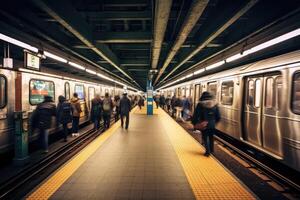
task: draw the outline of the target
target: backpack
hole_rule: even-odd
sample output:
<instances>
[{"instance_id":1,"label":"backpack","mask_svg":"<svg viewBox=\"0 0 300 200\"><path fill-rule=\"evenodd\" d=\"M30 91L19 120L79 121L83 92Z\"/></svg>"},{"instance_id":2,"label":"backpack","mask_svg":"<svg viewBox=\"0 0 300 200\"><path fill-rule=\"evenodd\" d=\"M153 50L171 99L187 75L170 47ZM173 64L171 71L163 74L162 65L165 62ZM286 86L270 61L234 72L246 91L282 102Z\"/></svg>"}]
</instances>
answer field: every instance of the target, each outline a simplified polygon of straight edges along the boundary
<instances>
[{"instance_id":1,"label":"backpack","mask_svg":"<svg viewBox=\"0 0 300 200\"><path fill-rule=\"evenodd\" d=\"M105 98L103 101L103 110L106 111L110 111L111 109L111 102L109 98Z\"/></svg>"}]
</instances>

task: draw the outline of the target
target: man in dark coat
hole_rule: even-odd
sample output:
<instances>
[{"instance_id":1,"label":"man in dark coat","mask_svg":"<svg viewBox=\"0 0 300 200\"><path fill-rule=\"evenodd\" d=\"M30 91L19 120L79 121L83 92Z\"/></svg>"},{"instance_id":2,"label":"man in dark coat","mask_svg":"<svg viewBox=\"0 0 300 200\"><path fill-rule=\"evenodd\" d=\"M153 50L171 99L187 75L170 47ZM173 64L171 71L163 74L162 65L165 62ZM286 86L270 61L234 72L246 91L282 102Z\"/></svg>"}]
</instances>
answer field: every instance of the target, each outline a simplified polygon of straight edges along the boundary
<instances>
[{"instance_id":1,"label":"man in dark coat","mask_svg":"<svg viewBox=\"0 0 300 200\"><path fill-rule=\"evenodd\" d=\"M71 103L66 100L64 96L60 95L62 96L59 96L59 102L57 106L57 120L61 125L62 123L63 129L63 135L65 143L67 141L68 129L67 127L68 123L72 122L72 112Z\"/></svg>"},{"instance_id":2,"label":"man in dark coat","mask_svg":"<svg viewBox=\"0 0 300 200\"><path fill-rule=\"evenodd\" d=\"M97 130L100 128L100 123L102 112L102 105L103 103L101 99L99 94L98 93L95 97L95 98L92 99L91 104L91 120L94 124L94 129Z\"/></svg>"},{"instance_id":3,"label":"man in dark coat","mask_svg":"<svg viewBox=\"0 0 300 200\"><path fill-rule=\"evenodd\" d=\"M124 121L124 117L126 118L125 127L126 131L128 129L129 123L129 114L131 109L131 105L130 101L127 96L127 93L124 93L122 99L120 101L120 109L121 123L122 129L123 127Z\"/></svg>"},{"instance_id":4,"label":"man in dark coat","mask_svg":"<svg viewBox=\"0 0 300 200\"><path fill-rule=\"evenodd\" d=\"M198 103L193 116L192 119L192 123L194 126L198 123L205 121L207 122L207 123L206 127L202 130L201 129L202 135L202 139L204 143L206 151L204 156L209 156L214 150L214 139L213 135L215 134L215 127L216 123L220 121L220 113L217 104L216 100L214 100L212 95L208 92L203 92L203 93L200 99L200 102Z\"/></svg>"},{"instance_id":5,"label":"man in dark coat","mask_svg":"<svg viewBox=\"0 0 300 200\"><path fill-rule=\"evenodd\" d=\"M42 103L38 104L36 110L37 108L38 122L38 127L40 131L40 137L41 135L44 151L46 154L48 151L48 138L49 130L51 127L52 116L55 116L56 114L56 107L52 100L52 97L50 96L44 96L44 100Z\"/></svg>"}]
</instances>

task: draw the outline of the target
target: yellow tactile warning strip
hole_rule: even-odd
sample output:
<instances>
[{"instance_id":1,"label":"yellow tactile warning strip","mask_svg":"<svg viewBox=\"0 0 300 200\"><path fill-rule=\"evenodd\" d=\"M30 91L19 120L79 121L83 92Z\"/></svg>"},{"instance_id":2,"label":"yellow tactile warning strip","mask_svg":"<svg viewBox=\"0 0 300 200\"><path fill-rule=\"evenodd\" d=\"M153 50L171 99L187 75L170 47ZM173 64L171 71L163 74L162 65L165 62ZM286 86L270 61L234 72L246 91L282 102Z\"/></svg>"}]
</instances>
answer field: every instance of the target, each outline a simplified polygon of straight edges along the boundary
<instances>
[{"instance_id":1,"label":"yellow tactile warning strip","mask_svg":"<svg viewBox=\"0 0 300 200\"><path fill-rule=\"evenodd\" d=\"M139 109L137 106L137 111L136 109L135 114L139 114L146 115L147 113L147 107L145 106L143 106L142 109ZM158 110L160 110L155 108L157 107L153 108L153 114L156 115L158 114Z\"/></svg>"},{"instance_id":2,"label":"yellow tactile warning strip","mask_svg":"<svg viewBox=\"0 0 300 200\"><path fill-rule=\"evenodd\" d=\"M170 117L163 110L159 109L158 112L165 129L165 133L169 136L171 142L178 157L197 200L198 199L255 199L255 197L241 184L237 178L232 175L213 157L207 157L203 156L204 148Z\"/></svg>"},{"instance_id":3,"label":"yellow tactile warning strip","mask_svg":"<svg viewBox=\"0 0 300 200\"><path fill-rule=\"evenodd\" d=\"M32 193L30 194L29 195L26 199L32 200L39 199L49 199L63 184L90 156L112 135L113 135L120 126L120 122L117 122L111 126L111 128L106 131L81 151L73 158L60 168L48 179ZM136 108L132 110L134 111L132 112L136 112Z\"/></svg>"}]
</instances>

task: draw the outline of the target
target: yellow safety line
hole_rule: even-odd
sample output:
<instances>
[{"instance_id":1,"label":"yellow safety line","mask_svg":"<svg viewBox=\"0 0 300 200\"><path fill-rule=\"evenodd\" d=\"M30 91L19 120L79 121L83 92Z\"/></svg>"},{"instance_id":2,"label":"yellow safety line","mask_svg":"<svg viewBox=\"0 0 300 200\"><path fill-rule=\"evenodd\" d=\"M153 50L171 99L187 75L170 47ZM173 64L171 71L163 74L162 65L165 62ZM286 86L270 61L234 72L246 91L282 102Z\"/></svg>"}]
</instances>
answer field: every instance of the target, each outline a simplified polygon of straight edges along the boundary
<instances>
[{"instance_id":1,"label":"yellow safety line","mask_svg":"<svg viewBox=\"0 0 300 200\"><path fill-rule=\"evenodd\" d=\"M160 109L158 117L160 117L166 133L170 139L172 145L179 159L185 173L196 198L197 199L255 199L255 197L238 181L236 177L231 174L228 170L213 157L203 157L204 149L201 145L170 117L165 112Z\"/></svg>"},{"instance_id":2,"label":"yellow safety line","mask_svg":"<svg viewBox=\"0 0 300 200\"><path fill-rule=\"evenodd\" d=\"M56 171L54 175L53 175L48 179L32 193L25 199L27 199L31 200L40 199L49 199L63 184L90 156L111 136L113 135L120 126L120 122L114 123L111 127L82 150L74 157L64 165ZM132 113L136 111L136 108L134 108Z\"/></svg>"}]
</instances>

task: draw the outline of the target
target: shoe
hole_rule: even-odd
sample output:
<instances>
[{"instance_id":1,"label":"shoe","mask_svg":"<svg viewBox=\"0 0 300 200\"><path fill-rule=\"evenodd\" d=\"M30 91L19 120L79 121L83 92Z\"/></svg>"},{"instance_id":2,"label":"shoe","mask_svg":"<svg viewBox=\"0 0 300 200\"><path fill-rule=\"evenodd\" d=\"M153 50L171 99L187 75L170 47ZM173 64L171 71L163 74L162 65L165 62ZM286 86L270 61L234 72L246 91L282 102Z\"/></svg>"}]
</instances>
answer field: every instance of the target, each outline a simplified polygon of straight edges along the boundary
<instances>
[{"instance_id":1,"label":"shoe","mask_svg":"<svg viewBox=\"0 0 300 200\"><path fill-rule=\"evenodd\" d=\"M67 142L67 139L62 140L65 142Z\"/></svg>"},{"instance_id":2,"label":"shoe","mask_svg":"<svg viewBox=\"0 0 300 200\"><path fill-rule=\"evenodd\" d=\"M47 154L49 151L50 150L45 150L44 149L43 154Z\"/></svg>"},{"instance_id":3,"label":"shoe","mask_svg":"<svg viewBox=\"0 0 300 200\"><path fill-rule=\"evenodd\" d=\"M209 157L211 155L209 153L205 153L204 156Z\"/></svg>"}]
</instances>

